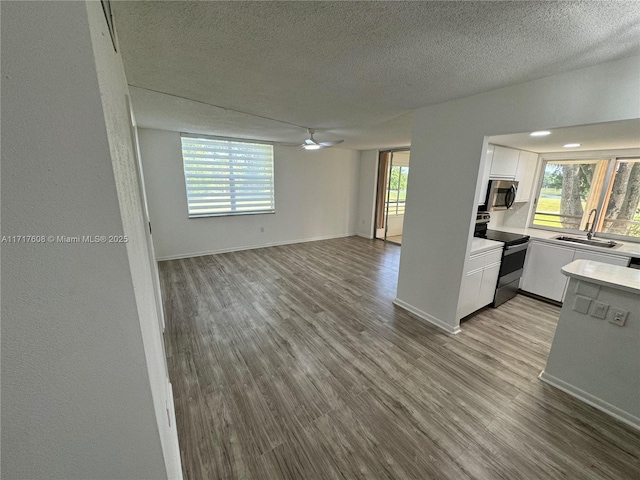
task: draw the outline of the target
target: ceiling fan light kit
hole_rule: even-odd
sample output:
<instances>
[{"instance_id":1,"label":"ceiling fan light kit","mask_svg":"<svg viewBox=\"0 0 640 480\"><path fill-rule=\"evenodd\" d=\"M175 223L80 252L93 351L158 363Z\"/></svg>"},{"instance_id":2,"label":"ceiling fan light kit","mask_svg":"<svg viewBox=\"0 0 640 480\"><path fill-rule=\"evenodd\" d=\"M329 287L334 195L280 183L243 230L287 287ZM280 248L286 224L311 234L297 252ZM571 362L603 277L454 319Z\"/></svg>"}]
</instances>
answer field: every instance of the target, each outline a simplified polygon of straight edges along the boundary
<instances>
[{"instance_id":1,"label":"ceiling fan light kit","mask_svg":"<svg viewBox=\"0 0 640 480\"><path fill-rule=\"evenodd\" d=\"M315 129L309 128L307 130L309 134L309 138L305 139L304 143L300 147L306 150L317 150L334 146L343 142L345 140L341 140L326 142L318 142L314 137Z\"/></svg>"}]
</instances>

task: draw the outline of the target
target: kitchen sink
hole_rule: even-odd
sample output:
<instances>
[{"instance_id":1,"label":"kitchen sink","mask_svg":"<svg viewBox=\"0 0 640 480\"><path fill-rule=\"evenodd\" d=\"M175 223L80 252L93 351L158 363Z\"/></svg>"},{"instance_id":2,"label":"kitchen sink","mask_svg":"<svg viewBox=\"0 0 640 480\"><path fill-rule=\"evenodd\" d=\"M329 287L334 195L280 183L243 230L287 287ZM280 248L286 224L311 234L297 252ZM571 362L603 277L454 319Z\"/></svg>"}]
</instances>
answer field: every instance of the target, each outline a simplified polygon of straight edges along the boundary
<instances>
[{"instance_id":1,"label":"kitchen sink","mask_svg":"<svg viewBox=\"0 0 640 480\"><path fill-rule=\"evenodd\" d=\"M561 235L554 237L554 239L564 241L583 244L586 245L599 247L606 248L612 248L616 246L617 242L613 241L609 241L592 239L581 238Z\"/></svg>"}]
</instances>

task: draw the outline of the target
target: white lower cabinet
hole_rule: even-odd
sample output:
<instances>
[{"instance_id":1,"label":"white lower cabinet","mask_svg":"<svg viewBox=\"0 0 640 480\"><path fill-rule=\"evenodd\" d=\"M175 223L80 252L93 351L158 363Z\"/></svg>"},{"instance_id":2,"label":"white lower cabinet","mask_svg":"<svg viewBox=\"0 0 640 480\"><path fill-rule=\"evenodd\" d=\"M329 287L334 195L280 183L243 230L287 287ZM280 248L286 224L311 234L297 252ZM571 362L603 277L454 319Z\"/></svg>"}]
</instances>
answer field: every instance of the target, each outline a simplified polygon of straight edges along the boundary
<instances>
[{"instance_id":1,"label":"white lower cabinet","mask_svg":"<svg viewBox=\"0 0 640 480\"><path fill-rule=\"evenodd\" d=\"M460 319L491 303L494 297L500 266L500 262L502 254L502 248L492 250L471 256L468 263L469 269L462 281L457 311L457 318Z\"/></svg>"},{"instance_id":2,"label":"white lower cabinet","mask_svg":"<svg viewBox=\"0 0 640 480\"><path fill-rule=\"evenodd\" d=\"M533 241L528 248L523 275L520 284L520 289L558 302L563 301L569 278L562 274L561 268L574 260L583 259L621 266L628 266L629 258L595 252L542 242Z\"/></svg>"},{"instance_id":3,"label":"white lower cabinet","mask_svg":"<svg viewBox=\"0 0 640 480\"><path fill-rule=\"evenodd\" d=\"M478 301L478 298L482 281L483 269L479 269L474 271L468 272L462 282L460 296L458 306L458 319L462 318L477 310L476 305Z\"/></svg>"},{"instance_id":4,"label":"white lower cabinet","mask_svg":"<svg viewBox=\"0 0 640 480\"><path fill-rule=\"evenodd\" d=\"M561 301L564 293L567 281L567 277L562 274L561 267L571 262L575 253L575 249L546 243L532 242L528 247L523 275L520 284L520 288L524 291L557 301Z\"/></svg>"},{"instance_id":5,"label":"white lower cabinet","mask_svg":"<svg viewBox=\"0 0 640 480\"><path fill-rule=\"evenodd\" d=\"M482 281L480 287L478 299L479 309L493 302L496 290L500 267L501 263L494 263L484 268L483 271Z\"/></svg>"},{"instance_id":6,"label":"white lower cabinet","mask_svg":"<svg viewBox=\"0 0 640 480\"><path fill-rule=\"evenodd\" d=\"M575 256L574 254L573 260L577 260L582 259L594 261L620 266L628 266L630 257L624 257L612 255L604 254L601 253L576 249Z\"/></svg>"}]
</instances>

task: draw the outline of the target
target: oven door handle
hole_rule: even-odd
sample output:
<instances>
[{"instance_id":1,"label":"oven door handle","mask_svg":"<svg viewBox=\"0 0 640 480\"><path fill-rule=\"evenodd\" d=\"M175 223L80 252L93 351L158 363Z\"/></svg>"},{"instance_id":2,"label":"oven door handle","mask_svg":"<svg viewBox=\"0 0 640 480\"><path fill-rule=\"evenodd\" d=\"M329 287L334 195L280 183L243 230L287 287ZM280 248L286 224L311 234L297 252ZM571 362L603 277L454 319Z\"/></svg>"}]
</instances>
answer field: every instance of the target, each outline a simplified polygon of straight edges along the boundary
<instances>
[{"instance_id":1,"label":"oven door handle","mask_svg":"<svg viewBox=\"0 0 640 480\"><path fill-rule=\"evenodd\" d=\"M528 248L530 242L526 242L526 243L510 246L506 246L505 249L505 255L508 255L519 252Z\"/></svg>"}]
</instances>

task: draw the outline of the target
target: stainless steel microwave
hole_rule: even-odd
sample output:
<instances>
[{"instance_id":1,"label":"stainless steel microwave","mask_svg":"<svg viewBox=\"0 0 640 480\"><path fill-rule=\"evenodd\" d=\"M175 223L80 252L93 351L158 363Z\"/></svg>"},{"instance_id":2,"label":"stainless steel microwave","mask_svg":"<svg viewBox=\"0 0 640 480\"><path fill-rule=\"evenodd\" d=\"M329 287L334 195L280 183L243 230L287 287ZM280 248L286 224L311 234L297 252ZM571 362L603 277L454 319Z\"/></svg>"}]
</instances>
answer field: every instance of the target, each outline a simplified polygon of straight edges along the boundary
<instances>
[{"instance_id":1,"label":"stainless steel microwave","mask_svg":"<svg viewBox=\"0 0 640 480\"><path fill-rule=\"evenodd\" d=\"M506 210L512 207L515 201L519 182L510 180L489 180L487 191L487 196L485 204L485 208L489 211Z\"/></svg>"}]
</instances>

